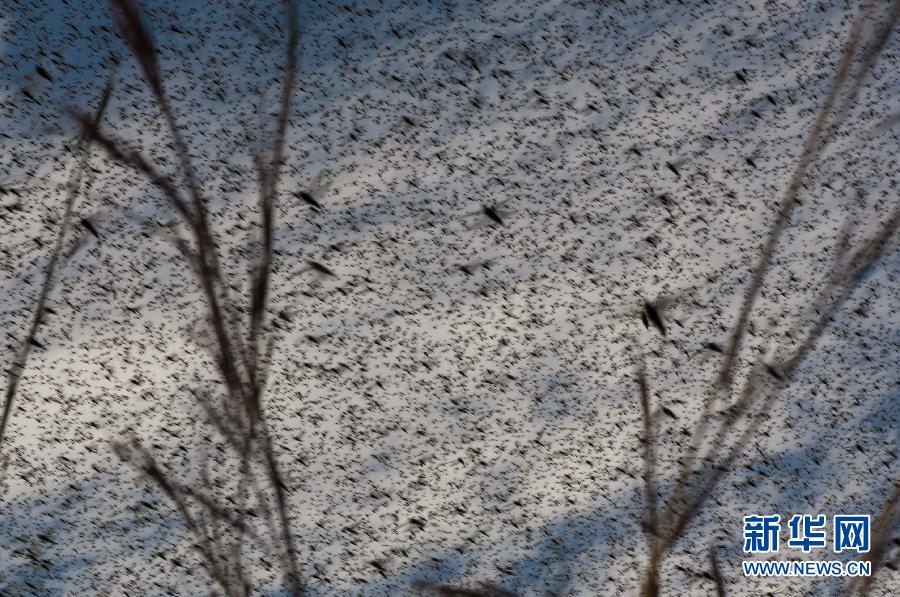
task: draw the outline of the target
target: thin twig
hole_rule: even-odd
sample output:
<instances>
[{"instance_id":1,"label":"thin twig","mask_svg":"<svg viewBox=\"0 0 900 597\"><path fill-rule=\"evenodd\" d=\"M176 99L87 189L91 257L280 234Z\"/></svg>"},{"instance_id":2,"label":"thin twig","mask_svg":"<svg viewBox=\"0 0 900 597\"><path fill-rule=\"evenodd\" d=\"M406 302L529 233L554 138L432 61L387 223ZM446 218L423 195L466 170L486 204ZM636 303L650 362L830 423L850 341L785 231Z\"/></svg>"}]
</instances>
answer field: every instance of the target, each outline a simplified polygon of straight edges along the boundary
<instances>
[{"instance_id":1,"label":"thin twig","mask_svg":"<svg viewBox=\"0 0 900 597\"><path fill-rule=\"evenodd\" d=\"M655 481L655 471L656 461L653 417L649 400L649 392L644 364L640 362L637 369L637 382L640 401L644 432L643 442L644 467L645 504L646 512L646 533L649 556L647 578L643 592L647 597L658 594L657 578L658 574L658 535L659 531L657 515L657 499Z\"/></svg>"},{"instance_id":2,"label":"thin twig","mask_svg":"<svg viewBox=\"0 0 900 597\"><path fill-rule=\"evenodd\" d=\"M105 87L100 99L98 107L94 113L87 121L90 126L82 126L75 152L78 159L68 179L62 220L45 274L44 281L36 305L30 328L10 369L4 399L3 415L0 421L0 447L2 445L18 386L32 349L39 326L43 319L47 300L55 281L56 270L60 262L63 247L70 225L71 214L75 204L89 156L89 130L96 127L101 121L107 108L112 93L113 83L111 77Z\"/></svg>"},{"instance_id":3,"label":"thin twig","mask_svg":"<svg viewBox=\"0 0 900 597\"><path fill-rule=\"evenodd\" d=\"M860 12L853 25L846 48L829 89L819 109L780 204L775 219L769 229L768 236L761 250L758 262L754 269L740 308L738 318L728 342L723 361L717 380L718 385L726 388L730 386L734 373L735 366L747 325L749 316L770 266L774 251L792 213L801 186L811 166L823 147L820 141L835 100L847 77L859 44L864 24L871 16L875 3Z\"/></svg>"},{"instance_id":4,"label":"thin twig","mask_svg":"<svg viewBox=\"0 0 900 597\"><path fill-rule=\"evenodd\" d=\"M716 554L715 548L710 548L709 552L710 564L710 571L715 587L717 597L725 597L726 594L724 582L720 571Z\"/></svg>"},{"instance_id":5,"label":"thin twig","mask_svg":"<svg viewBox=\"0 0 900 597\"><path fill-rule=\"evenodd\" d=\"M712 415L712 406L719 398L730 395L738 357L752 311L771 263L780 238L788 223L802 183L818 157L844 119L859 90L858 86L874 63L896 23L899 0L895 0L891 12L865 51L862 64L851 88L826 134L828 121L834 102L845 82L857 51L865 24L874 14L876 4L862 8L854 21L846 48L828 92L820 107L772 224L747 288L716 379L704 396L703 406L671 496L668 500L655 543L642 589L642 594L656 594L658 568L666 554L700 511L726 472L745 451L750 439L762 423L763 417L839 309L846 302L865 274L885 252L900 224L900 207L896 208L876 233L851 253L847 246L850 229L839 243L838 256L828 280L814 304L815 313L800 344L789 355L773 363L756 363L746 378L736 401L727 408L699 469L694 465ZM685 496L691 475L700 474L701 480L689 497ZM750 421L730 444L725 443L740 421ZM642 408L649 412L648 400L642 395ZM760 401L761 393L767 387L769 392ZM646 392L646 385L639 384L641 393ZM645 415L645 437L648 422Z\"/></svg>"}]
</instances>

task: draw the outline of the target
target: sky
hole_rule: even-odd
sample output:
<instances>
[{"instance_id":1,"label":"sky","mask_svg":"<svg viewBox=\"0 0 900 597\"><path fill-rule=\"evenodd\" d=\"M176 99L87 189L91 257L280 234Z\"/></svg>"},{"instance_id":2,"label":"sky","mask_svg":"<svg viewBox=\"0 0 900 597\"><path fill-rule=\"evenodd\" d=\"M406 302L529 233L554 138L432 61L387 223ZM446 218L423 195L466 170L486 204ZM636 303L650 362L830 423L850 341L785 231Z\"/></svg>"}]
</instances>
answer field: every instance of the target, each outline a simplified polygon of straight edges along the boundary
<instances>
[{"instance_id":1,"label":"sky","mask_svg":"<svg viewBox=\"0 0 900 597\"><path fill-rule=\"evenodd\" d=\"M270 330L278 342L266 395L287 477L304 576L313 595L405 595L419 579L468 585L488 580L520 595L635 593L646 552L639 522L642 510L641 417L633 370L643 355L658 416L660 490L666 493L720 357L703 343L725 344L753 264L847 39L854 6L845 2L495 2L340 2L301 6L302 52L276 219ZM72 222L90 219L99 235L76 225L66 247L73 248L50 298L55 313L41 327L3 451L10 456L0 521L0 590L17 594L191 594L210 586L183 525L162 494L114 456L110 441L138 435L186 481L196 480L208 430L191 388L219 388L209 357L202 294L165 233L184 234L176 214L153 187L94 148ZM710 594L707 551L716 548L730 595L836 593L842 584L828 580L759 580L741 576L741 517L751 513L877 513L898 473L898 260L895 242L871 270L768 412L764 425L667 560L664 594ZM116 85L102 128L142 152L175 177L169 133L103 2L10 3L0 15L0 185L18 191L0 196L0 344L6 369L25 333L59 224L76 131L69 110L91 110L110 76ZM284 55L278 3L143 2L167 89L203 185L232 293L245 298L259 220L251 156L271 129ZM860 143L860 135L898 112L897 35L890 38L844 122L809 173L753 315L740 373L789 349L827 275L845 218L855 218L851 242L860 243L897 208L897 131ZM644 301L666 301L667 336L640 324ZM897 574L884 577L873 594L893 594ZM313 188L323 209L312 209L297 194ZM328 266L334 277L310 272L310 261ZM263 570L260 592L279 594ZM483 215L495 208L503 224Z\"/></svg>"}]
</instances>

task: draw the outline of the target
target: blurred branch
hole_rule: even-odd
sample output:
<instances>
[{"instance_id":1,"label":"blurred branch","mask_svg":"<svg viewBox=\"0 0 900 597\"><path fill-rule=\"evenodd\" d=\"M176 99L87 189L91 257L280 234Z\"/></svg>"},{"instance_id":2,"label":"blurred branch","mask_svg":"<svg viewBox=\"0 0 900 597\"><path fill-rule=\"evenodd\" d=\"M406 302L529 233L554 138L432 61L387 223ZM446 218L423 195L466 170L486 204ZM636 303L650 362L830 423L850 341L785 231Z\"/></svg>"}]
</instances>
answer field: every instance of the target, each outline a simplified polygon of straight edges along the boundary
<instances>
[{"instance_id":1,"label":"blurred branch","mask_svg":"<svg viewBox=\"0 0 900 597\"><path fill-rule=\"evenodd\" d=\"M725 355L716 383L723 388L728 388L733 378L737 360L751 312L770 266L772 258L780 238L789 221L801 186L811 166L824 146L822 142L822 134L828 123L828 118L838 93L846 81L852 64L861 40L861 35L866 21L870 19L877 4L873 3L865 9L860 11L855 20L845 50L828 91L819 109L803 147L766 239L760 251L758 262L753 271L740 308L737 321L734 326L725 351Z\"/></svg>"},{"instance_id":2,"label":"blurred branch","mask_svg":"<svg viewBox=\"0 0 900 597\"><path fill-rule=\"evenodd\" d=\"M891 543L895 541L894 536L900 526L900 482L895 482L892 491L875 520L872 529L870 551L865 555L871 564L872 568L870 576L853 579L848 588L848 594L857 591L863 597L867 596L870 592L877 575L885 564L885 558Z\"/></svg>"},{"instance_id":3,"label":"blurred branch","mask_svg":"<svg viewBox=\"0 0 900 597\"><path fill-rule=\"evenodd\" d=\"M235 317L240 304L230 299L218 255L219 246L208 219L205 201L188 147L167 97L152 38L135 0L110 0L120 34L135 57L171 133L187 198L183 196L176 183L160 173L139 153L126 150L123 144L102 133L96 125L89 127L90 134L116 161L145 176L163 193L191 230L193 246L179 238L175 244L195 272L207 303L209 321L216 343L213 356L227 391L221 404L205 391L192 392L213 427L236 454L238 475L236 497L231 499L243 509L251 496L257 499L271 530L276 530L272 513L277 514L279 551L286 589L293 595L304 594L288 510L287 492L263 410L262 395L271 355L258 358L272 265L275 205L299 57L298 3L294 0L286 2L287 38L286 66L276 126L266 161L258 161L260 204L262 219L262 240L252 281L251 313L248 331L245 335ZM251 529L226 517L227 511L216 504L211 493L199 494L179 485L152 466L148 454L141 452L137 464L179 507L179 512L198 537L211 577L230 595L245 595L250 589L249 573L243 564L241 537ZM191 511L179 504L188 497L202 506L209 516L198 521L191 518ZM276 507L268 508L266 491L258 484L254 470L258 467L265 474ZM225 529L215 526L218 519L231 523ZM126 459L138 449L132 445L131 452L118 451ZM267 353L274 346L272 337L265 342ZM224 531L237 532L236 542Z\"/></svg>"},{"instance_id":4,"label":"blurred branch","mask_svg":"<svg viewBox=\"0 0 900 597\"><path fill-rule=\"evenodd\" d=\"M717 557L715 552L715 548L710 548L709 552L710 566L710 571L715 587L717 597L725 597L726 593L724 583L718 563Z\"/></svg>"},{"instance_id":5,"label":"blurred branch","mask_svg":"<svg viewBox=\"0 0 900 597\"><path fill-rule=\"evenodd\" d=\"M56 270L61 260L62 250L70 226L71 216L78 194L90 154L89 150L90 130L97 127L102 120L108 106L114 84L110 77L101 95L97 109L82 125L75 151L77 161L68 179L62 220L45 274L30 327L18 353L8 372L2 419L0 419L0 447L1 447L12 411L13 403L21 377L35 343L38 329L43 320L46 306L46 302L55 282Z\"/></svg>"},{"instance_id":6,"label":"blurred branch","mask_svg":"<svg viewBox=\"0 0 900 597\"><path fill-rule=\"evenodd\" d=\"M497 585L489 583L482 583L481 587L477 589L470 589L444 584L425 582L427 581L420 581L413 584L413 588L421 592L426 595L434 595L437 597L516 597L516 594L501 588Z\"/></svg>"},{"instance_id":7,"label":"blurred branch","mask_svg":"<svg viewBox=\"0 0 900 597\"><path fill-rule=\"evenodd\" d=\"M646 518L644 525L649 554L648 568L642 593L645 597L653 597L658 595L658 565L659 561L658 538L657 499L655 481L655 471L656 461L653 417L649 401L649 392L644 365L642 361L638 366L637 373L637 380L644 431L643 438L645 500Z\"/></svg>"},{"instance_id":8,"label":"blurred branch","mask_svg":"<svg viewBox=\"0 0 900 597\"><path fill-rule=\"evenodd\" d=\"M675 484L661 519L656 522L658 536L653 542L641 593L656 595L658 569L667 553L701 511L723 477L743 453L773 404L833 318L893 241L900 223L900 204L896 207L875 232L851 250L849 241L853 223L849 220L839 238L836 259L823 287L809 312L795 323L788 337L803 337L797 345L771 362L753 363L734 400L720 413L721 419L705 453L698 458L699 449L708 441L707 430L713 418L713 406L718 400L730 397L742 344L752 312L782 235L788 224L802 184L821 152L839 128L858 95L861 85L893 31L900 13L900 0L894 0L869 41L862 39L866 23L874 18L878 3L873 3L861 9L854 21L843 56L805 142L753 271L724 353L724 358L715 380L704 395L703 404ZM861 46L860 66L834 117L828 122L836 100L845 84ZM647 412L646 383L638 383L643 408ZM645 437L648 437L648 418L644 415ZM645 467L649 472L648 456L645 451Z\"/></svg>"}]
</instances>

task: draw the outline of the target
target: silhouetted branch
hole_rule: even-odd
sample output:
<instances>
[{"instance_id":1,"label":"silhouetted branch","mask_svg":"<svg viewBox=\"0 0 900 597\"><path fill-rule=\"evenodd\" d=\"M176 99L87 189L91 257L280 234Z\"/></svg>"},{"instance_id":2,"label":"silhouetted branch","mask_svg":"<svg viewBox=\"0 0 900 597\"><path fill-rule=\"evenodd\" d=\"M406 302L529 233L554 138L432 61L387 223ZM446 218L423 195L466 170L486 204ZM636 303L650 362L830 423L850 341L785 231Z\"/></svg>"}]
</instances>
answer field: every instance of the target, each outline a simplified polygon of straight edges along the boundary
<instances>
[{"instance_id":1,"label":"silhouetted branch","mask_svg":"<svg viewBox=\"0 0 900 597\"><path fill-rule=\"evenodd\" d=\"M245 335L231 315L237 313L239 305L230 299L218 255L218 244L207 217L205 201L187 145L168 99L151 35L134 0L110 0L120 33L136 58L171 134L186 192L186 198L174 182L160 173L147 159L100 131L98 126L89 127L91 138L98 142L114 160L144 175L162 192L186 223L192 235L193 249L185 240L177 239L176 245L196 274L207 303L209 322L217 344L213 356L226 388L225 401L218 403L203 391L194 392L194 396L206 413L212 427L219 431L237 457L239 477L236 502L243 507L253 495L257 498L272 531L275 527L271 510L266 504L267 497L255 477L254 468L260 467L268 480L278 520L278 540L285 585L292 595L304 594L289 515L286 488L264 416L262 398L270 355L258 358L272 264L275 205L299 57L298 5L295 0L286 3L287 46L285 72L278 114L268 157L259 162L260 205L262 217L262 240L251 285L249 330ZM246 525L230 526L238 533L238 542L228 545L228 538L215 526L203 521L190 521L189 525L200 537L210 574L230 595L246 594L250 586L241 554L240 537L250 532ZM144 454L144 470L174 501L189 496L200 504L214 517L223 517L227 513L204 495L190 492L148 465ZM180 506L182 517L190 517L190 512ZM269 338L265 345L268 352L274 344Z\"/></svg>"},{"instance_id":2,"label":"silhouetted branch","mask_svg":"<svg viewBox=\"0 0 900 597\"><path fill-rule=\"evenodd\" d=\"M725 597L726 594L724 582L720 571L716 554L714 548L711 548L709 552L710 564L710 571L715 587L717 597Z\"/></svg>"},{"instance_id":3,"label":"silhouetted branch","mask_svg":"<svg viewBox=\"0 0 900 597\"><path fill-rule=\"evenodd\" d=\"M885 558L900 524L900 482L895 482L892 491L875 520L872 527L870 549L868 553L863 556L871 563L871 574L866 577L855 578L848 586L848 594L857 591L864 597L869 594L874 583L877 575L885 564Z\"/></svg>"},{"instance_id":4,"label":"silhouetted branch","mask_svg":"<svg viewBox=\"0 0 900 597\"><path fill-rule=\"evenodd\" d=\"M103 118L112 93L113 83L110 78L101 95L98 107L90 118L86 118L81 128L75 152L77 161L69 177L66 187L66 195L62 220L46 271L30 327L19 351L8 373L2 418L0 422L0 448L4 439L18 385L36 339L36 335L45 313L46 302L54 284L56 271L61 258L63 245L70 226L71 214L81 186L81 181L90 154L89 150L90 130L95 129Z\"/></svg>"},{"instance_id":5,"label":"silhouetted branch","mask_svg":"<svg viewBox=\"0 0 900 597\"><path fill-rule=\"evenodd\" d=\"M863 8L854 21L846 48L828 92L821 105L804 145L752 274L725 350L725 355L715 381L704 394L703 404L676 482L657 527L656 549L651 551L641 593L651 595L658 593L658 569L667 553L702 509L727 471L742 454L763 421L763 417L815 344L820 335L894 239L900 220L900 207L895 208L874 234L851 250L849 242L853 224L849 220L839 239L835 263L808 316L798 321L788 338L801 337L801 342L786 354L772 361L753 364L734 401L727 406L705 454L698 458L698 454L707 437L715 403L730 396L738 359L750 316L782 235L787 226L802 183L821 152L845 118L847 110L858 94L860 85L895 27L900 10L900 0L895 0L872 38L865 46L859 69L827 132L834 103L846 81L863 39L865 24L875 16L877 2ZM649 412L645 397L646 383L639 383L643 410ZM648 418L644 416L645 437L648 437Z\"/></svg>"},{"instance_id":6,"label":"silhouetted branch","mask_svg":"<svg viewBox=\"0 0 900 597\"><path fill-rule=\"evenodd\" d=\"M419 591L424 595L434 595L438 597L516 597L516 594L506 590L496 585L488 583L482 583L481 587L477 589L464 588L445 584L433 583L420 581L413 584L413 588Z\"/></svg>"},{"instance_id":7,"label":"silhouetted branch","mask_svg":"<svg viewBox=\"0 0 900 597\"><path fill-rule=\"evenodd\" d=\"M649 391L643 361L638 365L637 376L638 392L640 400L644 432L642 440L643 445L644 465L645 504L646 512L646 535L649 554L647 576L641 593L647 597L652 597L658 594L658 537L659 529L657 515L657 501L655 479L655 472L656 460L653 416L649 401Z\"/></svg>"}]
</instances>

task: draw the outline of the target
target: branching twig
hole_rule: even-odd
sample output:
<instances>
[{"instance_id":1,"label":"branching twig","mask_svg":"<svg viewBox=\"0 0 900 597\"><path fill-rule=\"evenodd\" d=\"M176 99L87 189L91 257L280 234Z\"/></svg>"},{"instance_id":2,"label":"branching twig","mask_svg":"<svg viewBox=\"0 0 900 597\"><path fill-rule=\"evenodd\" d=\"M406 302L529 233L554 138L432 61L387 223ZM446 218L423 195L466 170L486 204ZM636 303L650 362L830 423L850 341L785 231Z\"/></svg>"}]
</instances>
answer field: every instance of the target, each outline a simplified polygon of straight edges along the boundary
<instances>
[{"instance_id":1,"label":"branching twig","mask_svg":"<svg viewBox=\"0 0 900 597\"><path fill-rule=\"evenodd\" d=\"M176 245L195 272L207 303L209 322L215 338L214 361L227 390L221 404L201 390L193 393L214 427L237 456L239 476L236 501L242 511L253 491L270 525L275 526L267 496L256 480L254 469L259 466L268 480L278 519L277 547L282 561L285 585L292 595L304 594L290 520L286 488L264 414L262 398L273 339L266 340L267 353L260 359L263 324L272 265L275 205L299 57L298 7L296 0L287 1L287 43L286 66L278 114L269 155L258 159L262 238L252 282L249 329L244 333L235 318L238 304L230 299L218 255L218 243L209 222L203 194L187 144L169 102L152 39L135 0L110 0L120 33L137 60L172 137L186 194L168 177L159 173L150 161L99 130L98 126L87 127L91 137L116 161L144 175L163 194L185 222L193 236L192 245L180 239ZM190 510L178 507L189 526L198 536L210 573L228 594L245 595L249 586L242 561L240 536L251 531L242 520L230 521L231 530L237 530L238 542L230 547L217 525L190 519ZM144 454L144 471L175 501L188 496L203 506L213 519L223 518L226 511L202 494L190 493L152 467L148 470Z\"/></svg>"},{"instance_id":2,"label":"branching twig","mask_svg":"<svg viewBox=\"0 0 900 597\"><path fill-rule=\"evenodd\" d=\"M103 118L111 96L113 84L110 78L101 96L98 107L92 116L88 117L81 128L75 152L78 160L68 179L62 221L47 268L30 327L19 351L9 371L4 399L3 413L0 422L0 447L2 445L19 382L35 342L37 331L44 317L46 303L55 281L56 270L61 260L63 246L69 229L71 215L81 184L82 177L90 154L88 148L91 130L96 128Z\"/></svg>"},{"instance_id":3,"label":"branching twig","mask_svg":"<svg viewBox=\"0 0 900 597\"><path fill-rule=\"evenodd\" d=\"M868 44L862 39L865 25L875 14L877 3L873 3L861 10L854 21L846 48L828 92L823 100L790 179L746 290L715 381L704 396L702 407L674 487L661 518L655 522L658 535L649 541L649 562L642 590L644 594L656 594L658 569L668 552L702 508L724 475L743 452L777 397L809 353L824 330L861 282L865 274L885 252L893 240L900 225L900 206L896 207L875 233L851 251L849 246L850 222L841 237L834 265L808 316L796 323L788 337L803 338L790 352L769 363L754 363L734 400L725 408L709 449L697 462L700 449L707 437L707 429L713 417L713 406L717 400L730 396L741 348L750 317L805 178L821 153L840 127L857 96L862 82L885 45L900 15L900 0L893 0L886 16ZM829 120L838 97L846 82L861 44L864 48L860 66L834 117ZM646 441L652 430L645 382L639 380ZM650 471L648 456L653 453L645 446L645 470ZM648 517L655 504L647 494ZM649 475L645 481L645 489L649 491Z\"/></svg>"}]
</instances>

